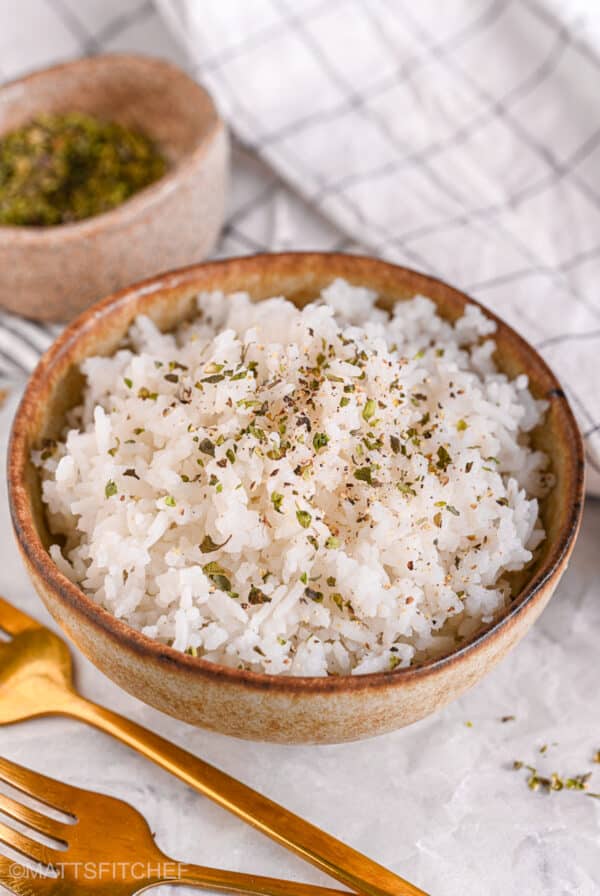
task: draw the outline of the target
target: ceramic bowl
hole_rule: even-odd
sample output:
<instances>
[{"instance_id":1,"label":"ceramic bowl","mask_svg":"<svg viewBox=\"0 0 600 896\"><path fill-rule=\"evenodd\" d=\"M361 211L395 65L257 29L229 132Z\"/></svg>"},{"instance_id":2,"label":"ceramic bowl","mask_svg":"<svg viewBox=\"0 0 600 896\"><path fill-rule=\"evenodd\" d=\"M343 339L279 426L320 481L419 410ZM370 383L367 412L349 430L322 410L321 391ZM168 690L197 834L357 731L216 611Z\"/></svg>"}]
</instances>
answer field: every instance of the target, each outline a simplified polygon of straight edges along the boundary
<instances>
[{"instance_id":1,"label":"ceramic bowl","mask_svg":"<svg viewBox=\"0 0 600 896\"><path fill-rule=\"evenodd\" d=\"M203 259L213 247L223 220L228 168L228 143L226 130L208 93L180 70L162 60L130 55L106 55L69 62L30 75L0 88L0 135L22 126L41 113L81 112L118 122L149 134L161 149L171 167L161 179L109 212L72 224L49 227L0 227L0 306L37 320L67 321L100 297L157 272Z\"/></svg>"},{"instance_id":2,"label":"ceramic bowl","mask_svg":"<svg viewBox=\"0 0 600 896\"><path fill-rule=\"evenodd\" d=\"M367 737L405 726L439 709L476 683L522 638L547 604L561 577L574 544L581 516L583 477L582 444L574 418L559 383L538 354L508 326L497 319L497 363L511 377L524 372L529 376L533 394L550 402L546 420L533 435L535 445L548 453L557 484L541 508L547 536L539 556L515 587L515 597L503 616L452 654L416 667L385 673L338 677L283 677L236 670L185 655L141 635L100 607L63 576L48 555L49 537L40 496L40 484L29 455L44 437L56 437L61 431L66 410L79 402L83 381L78 364L91 354L112 354L138 313L149 315L163 331L194 314L194 297L200 290L248 291L256 301L275 295L286 295L301 307L337 276L378 291L383 308L419 293L432 298L442 316L453 321L472 300L452 287L422 274L373 259L339 254L290 254L253 256L209 263L170 273L117 293L80 316L51 347L32 376L15 419L9 451L9 491L15 531L28 571L47 608L79 648L107 675L136 697L186 722L244 738L283 742L337 742Z\"/></svg>"}]
</instances>

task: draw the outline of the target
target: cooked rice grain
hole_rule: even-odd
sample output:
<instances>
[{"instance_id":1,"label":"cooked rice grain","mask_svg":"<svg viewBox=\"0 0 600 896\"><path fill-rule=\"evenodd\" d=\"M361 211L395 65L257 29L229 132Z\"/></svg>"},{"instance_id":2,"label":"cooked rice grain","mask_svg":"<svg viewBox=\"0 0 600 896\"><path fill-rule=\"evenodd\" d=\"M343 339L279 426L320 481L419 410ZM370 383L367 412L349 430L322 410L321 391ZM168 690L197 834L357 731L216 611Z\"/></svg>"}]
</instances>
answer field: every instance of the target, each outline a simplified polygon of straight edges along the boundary
<instances>
[{"instance_id":1,"label":"cooked rice grain","mask_svg":"<svg viewBox=\"0 0 600 896\"><path fill-rule=\"evenodd\" d=\"M531 396L526 375L509 381L493 361L495 324L471 305L453 326L437 315L434 304L423 296L397 303L392 317L375 306L375 293L336 279L312 305L300 310L282 297L253 304L246 294L200 294L197 319L172 333L161 334L148 318L140 317L130 331L128 345L109 358L89 357L81 367L88 380L82 406L70 414L63 441L36 452L52 533L63 538L50 551L59 568L103 607L150 637L214 662L261 672L315 676L386 671L450 651L504 609L511 595L507 574L526 566L543 537L536 501L550 485L545 456L530 447L527 434L541 421L546 405Z\"/></svg>"}]
</instances>

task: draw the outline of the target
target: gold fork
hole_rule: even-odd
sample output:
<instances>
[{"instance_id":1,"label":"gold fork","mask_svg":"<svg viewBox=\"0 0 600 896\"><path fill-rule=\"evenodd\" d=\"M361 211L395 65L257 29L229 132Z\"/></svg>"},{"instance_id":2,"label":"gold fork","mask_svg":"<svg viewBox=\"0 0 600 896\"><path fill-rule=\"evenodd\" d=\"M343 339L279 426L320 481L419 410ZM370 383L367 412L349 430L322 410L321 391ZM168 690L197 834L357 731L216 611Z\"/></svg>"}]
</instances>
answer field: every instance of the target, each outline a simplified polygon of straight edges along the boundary
<instances>
[{"instance_id":1,"label":"gold fork","mask_svg":"<svg viewBox=\"0 0 600 896\"><path fill-rule=\"evenodd\" d=\"M11 639L6 643L0 643L0 725L47 715L63 715L83 721L115 737L179 778L187 784L351 889L366 896L428 896L422 890L230 776L141 726L85 699L74 690L71 659L67 646L57 635L0 598L0 627Z\"/></svg>"},{"instance_id":2,"label":"gold fork","mask_svg":"<svg viewBox=\"0 0 600 896\"><path fill-rule=\"evenodd\" d=\"M87 893L99 895L128 896L162 884L178 884L255 896L345 896L341 891L288 881L180 863L167 857L156 845L148 824L136 809L121 800L64 784L0 758L0 780L48 807L70 818L60 821L0 792L0 813L29 829L26 834L0 821L0 842L25 858L29 864L22 864L0 854L0 883L19 896L83 896ZM40 834L55 845L43 843L28 834Z\"/></svg>"}]
</instances>

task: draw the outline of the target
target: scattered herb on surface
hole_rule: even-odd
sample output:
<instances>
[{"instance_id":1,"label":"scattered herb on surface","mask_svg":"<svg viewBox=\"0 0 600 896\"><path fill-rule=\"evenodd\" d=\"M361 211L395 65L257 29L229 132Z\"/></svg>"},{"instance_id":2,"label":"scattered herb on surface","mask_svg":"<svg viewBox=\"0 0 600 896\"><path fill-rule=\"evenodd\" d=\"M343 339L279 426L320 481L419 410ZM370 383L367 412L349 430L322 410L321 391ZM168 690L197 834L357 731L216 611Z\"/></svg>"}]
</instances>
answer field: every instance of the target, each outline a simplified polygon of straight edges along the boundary
<instances>
[{"instance_id":1,"label":"scattered herb on surface","mask_svg":"<svg viewBox=\"0 0 600 896\"><path fill-rule=\"evenodd\" d=\"M580 773L570 776L563 776L554 771L549 775L541 775L536 768L520 760L515 760L512 764L513 770L518 771L524 768L528 773L526 784L531 791L542 791L548 793L564 790L585 792L586 795L596 798L600 798L600 794L592 793L588 791L589 782L592 776L591 772ZM546 752L543 748L539 752Z\"/></svg>"}]
</instances>

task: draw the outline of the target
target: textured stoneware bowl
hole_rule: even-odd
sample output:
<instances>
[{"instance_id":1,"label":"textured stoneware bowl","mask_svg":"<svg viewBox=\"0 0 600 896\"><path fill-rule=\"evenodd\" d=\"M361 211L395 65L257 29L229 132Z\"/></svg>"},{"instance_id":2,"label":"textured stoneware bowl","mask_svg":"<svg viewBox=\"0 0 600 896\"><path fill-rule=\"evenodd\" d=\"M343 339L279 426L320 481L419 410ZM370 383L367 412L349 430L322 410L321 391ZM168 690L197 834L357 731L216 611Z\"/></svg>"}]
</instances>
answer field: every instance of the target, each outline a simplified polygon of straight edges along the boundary
<instances>
[{"instance_id":1,"label":"textured stoneware bowl","mask_svg":"<svg viewBox=\"0 0 600 896\"><path fill-rule=\"evenodd\" d=\"M337 276L378 290L384 308L419 292L431 298L446 319L459 317L470 298L438 280L373 259L339 254L285 254L258 256L204 264L173 272L115 294L79 317L54 343L32 376L15 419L9 451L9 491L15 531L29 573L46 606L75 643L104 672L132 695L180 719L239 737L284 742L336 742L367 737L403 726L434 712L473 685L522 638L548 602L561 577L574 544L581 515L583 467L581 441L574 418L558 382L536 352L510 328L498 320L497 362L511 376L527 372L534 395L548 399L549 409L545 422L534 435L535 443L549 453L557 484L541 510L548 537L536 562L517 585L515 598L501 619L476 634L469 643L447 656L419 667L387 673L325 678L271 676L235 670L190 657L144 637L99 607L59 572L46 551L51 539L46 528L38 478L30 462L30 452L45 437L56 437L62 430L65 411L78 402L83 382L77 366L90 354L112 354L138 313L149 315L161 329L169 329L193 313L195 295L201 290L247 290L257 301L273 295L285 295L302 306Z\"/></svg>"},{"instance_id":2,"label":"textured stoneware bowl","mask_svg":"<svg viewBox=\"0 0 600 896\"><path fill-rule=\"evenodd\" d=\"M162 60L130 55L105 55L63 64L33 74L0 88L0 135L19 127L41 113L82 112L124 124L149 134L163 152L170 166L164 177L113 210L81 222L53 227L0 227L0 307L40 320L68 320L98 299L126 285L170 268L202 260L213 246L223 221L228 168L228 143L226 130L208 93L180 70Z\"/></svg>"}]
</instances>

